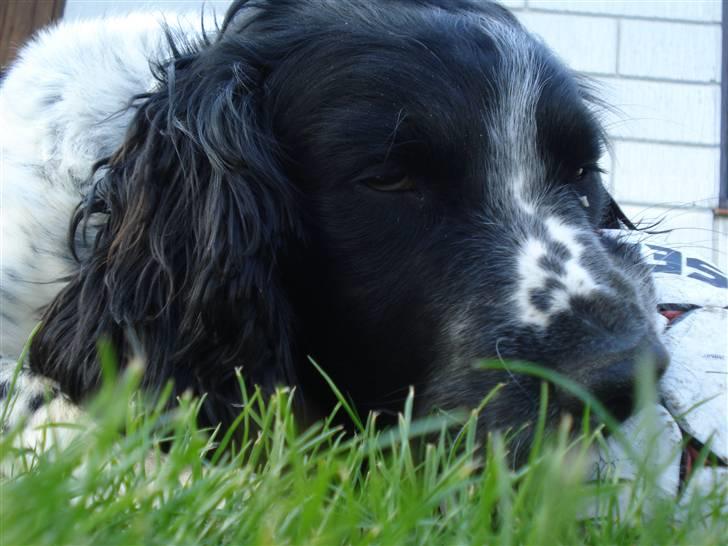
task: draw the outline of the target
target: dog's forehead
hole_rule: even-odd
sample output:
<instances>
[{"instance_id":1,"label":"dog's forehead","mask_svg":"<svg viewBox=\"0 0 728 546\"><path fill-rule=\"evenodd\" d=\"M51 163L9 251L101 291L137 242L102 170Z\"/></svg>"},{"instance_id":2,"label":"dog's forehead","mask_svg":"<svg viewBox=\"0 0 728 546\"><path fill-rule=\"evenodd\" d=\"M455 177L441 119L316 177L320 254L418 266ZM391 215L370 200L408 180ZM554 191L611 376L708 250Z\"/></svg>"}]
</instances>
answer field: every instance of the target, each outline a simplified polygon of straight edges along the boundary
<instances>
[{"instance_id":1,"label":"dog's forehead","mask_svg":"<svg viewBox=\"0 0 728 546\"><path fill-rule=\"evenodd\" d=\"M397 140L422 142L434 158L457 159L479 169L475 162L494 159L532 163L536 156L525 159L541 131L541 154L560 147L572 150L593 139L584 137L584 132L593 132L578 86L567 69L540 43L515 22L470 15L458 17L446 14L448 25L436 25L437 15L416 24L401 24L398 34L379 32L372 35L356 27L337 36L335 52L323 34L308 43L280 76L282 84L273 86L284 99L275 101L280 105L292 105L281 118L300 120L302 136L294 139L296 143L307 142L312 154L331 146L356 150L366 147L372 150L371 157L390 152ZM562 102L567 107L553 107L556 102Z\"/></svg>"}]
</instances>

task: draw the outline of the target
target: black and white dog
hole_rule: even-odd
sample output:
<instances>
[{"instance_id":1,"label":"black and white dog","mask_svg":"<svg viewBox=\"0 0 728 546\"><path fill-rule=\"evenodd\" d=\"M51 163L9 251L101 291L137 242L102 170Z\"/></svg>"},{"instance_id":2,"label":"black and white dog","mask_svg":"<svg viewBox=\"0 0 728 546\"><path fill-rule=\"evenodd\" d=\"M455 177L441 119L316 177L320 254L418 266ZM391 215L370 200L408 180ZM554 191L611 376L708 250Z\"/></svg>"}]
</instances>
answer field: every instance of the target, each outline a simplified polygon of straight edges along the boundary
<instances>
[{"instance_id":1,"label":"black and white dog","mask_svg":"<svg viewBox=\"0 0 728 546\"><path fill-rule=\"evenodd\" d=\"M2 83L0 142L2 146L2 355L13 360L38 321L40 326L30 345L28 385L34 374L53 380L74 403L94 392L101 378L95 347L102 337L110 340L123 363L137 352L145 358L144 386L152 392L172 378L176 390L207 394L202 419L208 423L229 422L241 399L235 369L268 391L281 384L296 386L304 411L313 416L332 407L333 395L307 358L315 359L360 410L396 414L410 385L415 385L417 412L475 406L499 381L507 384L481 417L481 429L520 428L538 412L539 380L474 366L479 359L525 360L551 368L585 385L622 418L628 414L636 360L647 356L662 371L668 358L655 332L655 309L649 271L633 248L599 233L627 222L602 185L598 164L606 144L591 89L499 5L473 0L253 0L235 2L219 28L147 15L68 24L43 32L24 49ZM549 401L549 418L580 409L575 399L560 392Z\"/></svg>"}]
</instances>

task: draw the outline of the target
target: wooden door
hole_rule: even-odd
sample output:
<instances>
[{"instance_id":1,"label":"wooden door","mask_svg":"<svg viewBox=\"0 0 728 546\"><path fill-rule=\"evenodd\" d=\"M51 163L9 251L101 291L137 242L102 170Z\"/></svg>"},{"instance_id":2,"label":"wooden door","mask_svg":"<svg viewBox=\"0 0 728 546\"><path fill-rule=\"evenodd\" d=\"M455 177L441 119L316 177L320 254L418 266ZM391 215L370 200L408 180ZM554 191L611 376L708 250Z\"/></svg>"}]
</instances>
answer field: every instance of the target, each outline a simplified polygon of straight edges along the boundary
<instances>
[{"instance_id":1,"label":"wooden door","mask_svg":"<svg viewBox=\"0 0 728 546\"><path fill-rule=\"evenodd\" d=\"M18 48L39 28L61 17L66 0L0 0L0 70L14 58Z\"/></svg>"}]
</instances>

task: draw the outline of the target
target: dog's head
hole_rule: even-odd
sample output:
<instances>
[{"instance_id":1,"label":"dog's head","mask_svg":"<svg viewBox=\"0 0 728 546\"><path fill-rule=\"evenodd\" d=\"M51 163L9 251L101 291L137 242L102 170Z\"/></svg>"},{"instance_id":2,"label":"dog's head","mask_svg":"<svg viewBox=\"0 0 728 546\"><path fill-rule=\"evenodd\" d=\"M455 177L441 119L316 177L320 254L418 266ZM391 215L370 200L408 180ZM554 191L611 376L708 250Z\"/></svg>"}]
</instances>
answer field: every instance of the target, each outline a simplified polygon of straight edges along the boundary
<instances>
[{"instance_id":1,"label":"dog's head","mask_svg":"<svg viewBox=\"0 0 728 546\"><path fill-rule=\"evenodd\" d=\"M236 3L216 38L161 65L159 90L141 98L123 147L103 167L105 175L78 214L101 226L78 274L50 308L32 350L33 365L79 397L98 381L93 347L100 335L109 335L123 355L130 353L132 338L148 359L147 384L156 385L170 377L181 387L208 392L209 419L219 419L233 411L235 366L259 384L294 383L307 403L326 407L330 394L306 359L313 357L361 410L398 410L409 385L415 385L419 408L475 406L499 381L507 384L482 417L483 429L520 426L538 414L539 381L474 366L481 359L524 360L550 367L586 386L615 411L627 412L636 363L645 356L660 370L667 360L654 330L652 292L647 268L629 246L601 235L599 229L619 226L621 213L603 187L598 164L606 144L589 88L501 7L481 2L434 0L389 1L309 0ZM549 416L578 409L574 399L561 392L550 401Z\"/></svg>"}]
</instances>

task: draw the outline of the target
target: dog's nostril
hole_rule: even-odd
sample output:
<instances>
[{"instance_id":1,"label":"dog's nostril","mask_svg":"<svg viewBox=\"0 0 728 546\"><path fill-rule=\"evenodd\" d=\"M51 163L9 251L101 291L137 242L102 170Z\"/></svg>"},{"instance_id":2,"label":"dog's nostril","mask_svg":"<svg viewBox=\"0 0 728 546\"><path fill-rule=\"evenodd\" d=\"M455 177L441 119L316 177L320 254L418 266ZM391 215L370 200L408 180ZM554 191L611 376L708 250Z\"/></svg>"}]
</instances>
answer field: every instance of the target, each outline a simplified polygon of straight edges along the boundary
<instances>
[{"instance_id":1,"label":"dog's nostril","mask_svg":"<svg viewBox=\"0 0 728 546\"><path fill-rule=\"evenodd\" d=\"M656 379L660 378L666 369L669 362L669 356L664 346L657 338L651 336L645 338L632 349L596 359L594 363L585 364L583 368L578 375L581 384L588 389L593 396L598 399L613 416L620 420L626 419L634 410L636 382L641 375L640 366L650 367L644 375L646 380L652 376ZM572 397L567 394L562 400L562 404L567 411L572 411L581 404Z\"/></svg>"},{"instance_id":2,"label":"dog's nostril","mask_svg":"<svg viewBox=\"0 0 728 546\"><path fill-rule=\"evenodd\" d=\"M634 387L636 366L634 360L629 358L600 367L587 383L587 387L591 392L606 408L613 416L620 420L625 418L631 414L634 406Z\"/></svg>"}]
</instances>

